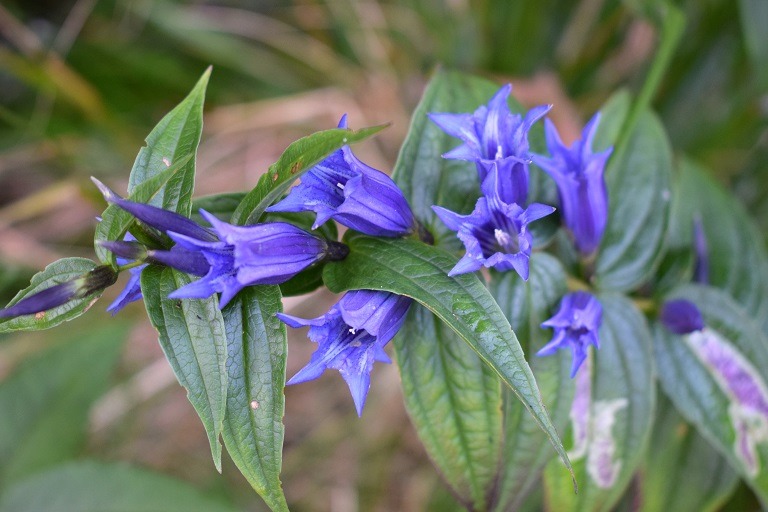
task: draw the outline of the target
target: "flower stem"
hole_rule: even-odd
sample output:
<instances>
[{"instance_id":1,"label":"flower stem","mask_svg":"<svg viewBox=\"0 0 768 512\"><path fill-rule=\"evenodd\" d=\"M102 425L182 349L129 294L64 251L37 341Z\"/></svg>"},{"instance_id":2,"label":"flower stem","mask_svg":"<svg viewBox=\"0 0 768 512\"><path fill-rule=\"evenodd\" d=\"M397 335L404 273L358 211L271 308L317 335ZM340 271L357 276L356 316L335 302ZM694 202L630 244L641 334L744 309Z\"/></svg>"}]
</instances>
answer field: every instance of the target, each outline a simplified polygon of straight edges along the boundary
<instances>
[{"instance_id":1,"label":"flower stem","mask_svg":"<svg viewBox=\"0 0 768 512\"><path fill-rule=\"evenodd\" d=\"M137 260L117 267L116 272L119 273L142 265L146 263L145 261Z\"/></svg>"},{"instance_id":2,"label":"flower stem","mask_svg":"<svg viewBox=\"0 0 768 512\"><path fill-rule=\"evenodd\" d=\"M685 17L682 11L675 6L667 3L663 5L658 15L660 25L660 43L642 88L630 110L622 126L616 145L616 151L611 158L615 161L620 161L626 149L628 140L632 133L639 117L649 106L658 89L664 75L683 34L685 26Z\"/></svg>"}]
</instances>

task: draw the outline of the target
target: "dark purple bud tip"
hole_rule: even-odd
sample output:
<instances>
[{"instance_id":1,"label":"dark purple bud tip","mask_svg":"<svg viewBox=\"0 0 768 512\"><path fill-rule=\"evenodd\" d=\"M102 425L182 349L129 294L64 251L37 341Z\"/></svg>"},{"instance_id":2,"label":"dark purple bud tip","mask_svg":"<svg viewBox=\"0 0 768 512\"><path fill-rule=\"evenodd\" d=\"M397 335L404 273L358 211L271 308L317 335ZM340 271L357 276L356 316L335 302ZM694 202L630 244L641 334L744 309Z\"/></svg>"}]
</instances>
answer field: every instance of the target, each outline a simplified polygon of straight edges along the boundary
<instances>
[{"instance_id":1,"label":"dark purple bud tip","mask_svg":"<svg viewBox=\"0 0 768 512\"><path fill-rule=\"evenodd\" d=\"M659 318L663 325L670 331L675 334L682 335L701 330L705 327L705 323L700 311L695 304L687 300L682 299L666 301L662 306Z\"/></svg>"},{"instance_id":2,"label":"dark purple bud tip","mask_svg":"<svg viewBox=\"0 0 768 512\"><path fill-rule=\"evenodd\" d=\"M116 282L118 274L108 266L99 266L79 278L52 286L22 299L15 304L4 309L0 310L0 318L10 318L24 315L40 313L64 304L72 300L83 298L102 290Z\"/></svg>"},{"instance_id":3,"label":"dark purple bud tip","mask_svg":"<svg viewBox=\"0 0 768 512\"><path fill-rule=\"evenodd\" d=\"M340 261L346 258L349 253L349 247L341 242L331 241L327 241L327 250L325 258L326 261Z\"/></svg>"}]
</instances>

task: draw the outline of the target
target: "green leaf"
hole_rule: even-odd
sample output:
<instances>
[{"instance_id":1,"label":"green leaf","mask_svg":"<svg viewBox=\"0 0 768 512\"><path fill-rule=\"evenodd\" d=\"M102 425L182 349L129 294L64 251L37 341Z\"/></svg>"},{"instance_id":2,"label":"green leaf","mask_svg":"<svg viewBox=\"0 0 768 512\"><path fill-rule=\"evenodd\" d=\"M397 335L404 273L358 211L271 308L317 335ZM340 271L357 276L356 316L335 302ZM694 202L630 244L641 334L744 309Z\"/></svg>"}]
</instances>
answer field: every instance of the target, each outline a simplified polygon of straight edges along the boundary
<instances>
[{"instance_id":1,"label":"green leaf","mask_svg":"<svg viewBox=\"0 0 768 512\"><path fill-rule=\"evenodd\" d=\"M396 356L400 371L406 408L421 440L441 475L452 488L456 496L471 510L487 510L501 454L501 429L502 425L500 380L460 337L427 309L414 305L394 342Z\"/></svg>"},{"instance_id":2,"label":"green leaf","mask_svg":"<svg viewBox=\"0 0 768 512\"><path fill-rule=\"evenodd\" d=\"M101 221L97 224L94 237L95 243L94 247L99 260L105 264L114 265L115 256L109 251L97 243L101 241L112 241L121 240L135 219L132 215L115 205L109 205L101 215ZM189 153L176 161L173 165L149 178L135 187L129 199L135 202L150 203L174 176L187 166L195 154Z\"/></svg>"},{"instance_id":3,"label":"green leaf","mask_svg":"<svg viewBox=\"0 0 768 512\"><path fill-rule=\"evenodd\" d=\"M346 239L351 251L344 261L326 264L323 279L331 291L338 292L350 289L365 289L384 290L411 297L421 303L457 333L511 388L535 418L568 468L570 463L544 406L536 383L515 335L495 301L476 274L466 274L449 278L447 274L457 261L440 249L413 240L397 239L377 239L348 232Z\"/></svg>"},{"instance_id":4,"label":"green leaf","mask_svg":"<svg viewBox=\"0 0 768 512\"><path fill-rule=\"evenodd\" d=\"M279 476L281 468L284 431L282 420L284 412L284 394L287 346L285 325L276 318L275 313L282 311L281 296L278 286L252 286L244 289L224 308L223 314L227 340L227 363L228 385L225 417L223 427L223 441L232 459L249 482L273 511L288 511Z\"/></svg>"},{"instance_id":5,"label":"green leaf","mask_svg":"<svg viewBox=\"0 0 768 512\"><path fill-rule=\"evenodd\" d=\"M4 319L0 324L0 333L27 330L45 330L76 318L88 310L93 303L100 297L101 291L83 298L72 300L62 305L35 315L24 315L16 318ZM9 302L8 306L15 304L26 297L61 283L76 279L94 269L97 265L89 259L71 257L58 260L50 264L42 271L33 276L28 287L22 290Z\"/></svg>"},{"instance_id":6,"label":"green leaf","mask_svg":"<svg viewBox=\"0 0 768 512\"><path fill-rule=\"evenodd\" d=\"M146 138L147 145L140 150L130 174L128 191L131 196L138 186L187 155L195 155L200 141L203 122L203 108L206 90L211 71L210 66L203 74L188 96L161 120ZM193 156L178 174L175 174L153 199L151 204L189 217L195 177L195 162Z\"/></svg>"},{"instance_id":7,"label":"green leaf","mask_svg":"<svg viewBox=\"0 0 768 512\"><path fill-rule=\"evenodd\" d=\"M234 192L232 193L224 193L200 197L192 200L192 219L202 224L204 220L198 213L200 208L223 219L230 219L237 207L242 201L246 194L245 192Z\"/></svg>"},{"instance_id":8,"label":"green leaf","mask_svg":"<svg viewBox=\"0 0 768 512\"><path fill-rule=\"evenodd\" d=\"M609 213L607 226L596 262L596 283L601 290L622 291L634 289L648 279L660 260L669 212L672 157L670 146L662 125L653 114L646 112L639 116L636 126L628 140L626 149L620 161L611 157L606 170L606 179L609 201Z\"/></svg>"},{"instance_id":9,"label":"green leaf","mask_svg":"<svg viewBox=\"0 0 768 512\"><path fill-rule=\"evenodd\" d=\"M187 483L161 474L121 464L82 461L69 463L30 477L7 489L0 500L0 512L159 512L234 512L233 507L208 497Z\"/></svg>"},{"instance_id":10,"label":"green leaf","mask_svg":"<svg viewBox=\"0 0 768 512\"><path fill-rule=\"evenodd\" d=\"M461 144L460 140L449 136L426 117L429 112L474 112L480 105L485 105L498 90L501 85L476 77L456 72L437 70L428 85L411 119L411 124L393 171L393 178L402 190L416 217L435 236L435 245L452 250L462 247L455 234L442 224L432 211L432 205L439 205L459 213L468 213L473 209L480 194L476 165L470 162L443 159L441 155ZM546 193L541 189L552 184L542 171L531 166L531 198L537 200ZM510 108L512 112L521 112L525 110L511 97ZM535 131L542 140L541 128L537 126Z\"/></svg>"},{"instance_id":11,"label":"green leaf","mask_svg":"<svg viewBox=\"0 0 768 512\"><path fill-rule=\"evenodd\" d=\"M361 141L384 129L388 125L382 125L373 127L355 130L337 128L318 132L302 138L290 144L280 157L259 180L257 184L244 198L234 213L231 220L233 224L243 225L258 222L265 209L283 196L294 182L304 173L335 151L346 145Z\"/></svg>"},{"instance_id":12,"label":"green leaf","mask_svg":"<svg viewBox=\"0 0 768 512\"><path fill-rule=\"evenodd\" d=\"M552 315L563 295L567 292L566 275L559 261L545 253L533 253L530 263L530 273L528 281L523 281L514 272L494 273L490 285L490 290L518 336L525 352L529 357L531 367L541 390L544 402L558 432L565 432L573 395L573 388L570 378L571 354L560 350L556 356L538 357L533 355L551 339L553 331L539 327L541 323ZM505 398L504 437L502 463L497 485L497 494L494 510L502 511L519 509L540 480L545 464L554 456L546 441L546 436L520 402L507 391Z\"/></svg>"},{"instance_id":13,"label":"green leaf","mask_svg":"<svg viewBox=\"0 0 768 512\"><path fill-rule=\"evenodd\" d=\"M119 356L125 332L125 325L118 323L85 331L58 342L56 346L26 360L7 378L0 383L0 456L0 485L5 487L9 481L18 479L75 456L82 450L87 434L88 413L93 402L106 391L110 374Z\"/></svg>"},{"instance_id":14,"label":"green leaf","mask_svg":"<svg viewBox=\"0 0 768 512\"><path fill-rule=\"evenodd\" d=\"M161 346L179 382L188 391L188 397L201 419L207 433L216 469L221 470L221 447L219 439L225 414L228 384L226 367L227 343L222 315L216 298L175 300L166 298L170 293L192 281L189 276L167 267L148 266L141 274L141 287L150 321L158 332Z\"/></svg>"},{"instance_id":15,"label":"green leaf","mask_svg":"<svg viewBox=\"0 0 768 512\"><path fill-rule=\"evenodd\" d=\"M667 399L660 401L645 467L641 472L642 508L643 512L713 512L719 510L736 488L738 478L725 459L690 425L677 412Z\"/></svg>"},{"instance_id":16,"label":"green leaf","mask_svg":"<svg viewBox=\"0 0 768 512\"><path fill-rule=\"evenodd\" d=\"M744 41L748 55L751 59L758 83L758 89L764 91L768 86L768 3L762 0L739 0L739 9Z\"/></svg>"},{"instance_id":17,"label":"green leaf","mask_svg":"<svg viewBox=\"0 0 768 512\"><path fill-rule=\"evenodd\" d=\"M567 485L557 464L550 463L545 470L545 490L550 510L587 511L610 511L619 500L643 458L653 423L655 392L651 347L651 335L645 319L629 299L617 294L602 294L598 296L603 308L603 322L599 333L600 350L590 349L590 355L572 381L577 391L573 404L581 400L584 407L571 407L571 435L569 451L580 486L578 496L568 492Z\"/></svg>"},{"instance_id":18,"label":"green leaf","mask_svg":"<svg viewBox=\"0 0 768 512\"><path fill-rule=\"evenodd\" d=\"M742 204L714 181L707 172L688 160L681 160L680 173L675 192L674 209L668 237L672 250L691 250L693 239L693 220L696 215L700 216L707 243L707 255L709 262L709 284L725 290L749 313L762 325L764 332L768 333L768 253L765 246L765 238Z\"/></svg>"},{"instance_id":19,"label":"green leaf","mask_svg":"<svg viewBox=\"0 0 768 512\"><path fill-rule=\"evenodd\" d=\"M654 345L660 383L682 416L695 427L728 461L757 494L764 506L768 506L768 438L764 435L768 430L768 390L768 338L736 302L722 290L698 285L689 285L673 291L668 298L681 298L694 302L702 312L707 328L684 336L673 335L659 324L655 329ZM739 393L734 392L726 375L737 380ZM712 364L714 356L720 363ZM727 374L722 370L727 363Z\"/></svg>"}]
</instances>

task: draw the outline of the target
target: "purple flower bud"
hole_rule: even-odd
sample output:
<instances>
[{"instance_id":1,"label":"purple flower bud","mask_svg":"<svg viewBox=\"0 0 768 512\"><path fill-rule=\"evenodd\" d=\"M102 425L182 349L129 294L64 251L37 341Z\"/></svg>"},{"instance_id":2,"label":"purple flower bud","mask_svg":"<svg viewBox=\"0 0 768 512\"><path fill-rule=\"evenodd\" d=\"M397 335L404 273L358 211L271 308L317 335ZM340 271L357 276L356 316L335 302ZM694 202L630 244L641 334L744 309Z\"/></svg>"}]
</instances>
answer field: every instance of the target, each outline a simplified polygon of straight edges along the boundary
<instances>
[{"instance_id":1,"label":"purple flower bud","mask_svg":"<svg viewBox=\"0 0 768 512\"><path fill-rule=\"evenodd\" d=\"M587 356L587 346L592 345L599 349L598 332L602 322L602 306L597 298L587 292L578 291L567 294L562 298L558 312L552 317L541 324L542 327L555 329L552 340L537 352L536 356L546 356L554 354L559 349L570 348L573 356L571 374L571 379L575 376L579 368Z\"/></svg>"},{"instance_id":2,"label":"purple flower bud","mask_svg":"<svg viewBox=\"0 0 768 512\"><path fill-rule=\"evenodd\" d=\"M705 323L700 311L695 304L687 300L682 299L666 301L662 306L659 319L668 330L675 334L682 335L701 330L705 327Z\"/></svg>"},{"instance_id":3,"label":"purple flower bud","mask_svg":"<svg viewBox=\"0 0 768 512\"><path fill-rule=\"evenodd\" d=\"M375 361L389 363L390 359L384 351L384 347L394 336L402 325L411 302L409 298L381 291L358 290L349 292L325 314L317 318L307 320L280 313L276 315L287 325L295 328L309 326L309 338L318 344L318 348L312 356L310 362L288 381L289 385L316 379L328 368L338 369L350 389L359 417L362 412L370 385L370 375Z\"/></svg>"},{"instance_id":4,"label":"purple flower bud","mask_svg":"<svg viewBox=\"0 0 768 512\"><path fill-rule=\"evenodd\" d=\"M363 163L357 159L348 146L344 146L307 172L301 179L300 183L292 189L285 199L267 208L267 212L288 212L315 211L316 217L313 229L332 219L350 228L372 236L397 237L408 235L416 229L416 221L403 194L389 176ZM346 129L346 114L338 126Z\"/></svg>"},{"instance_id":5,"label":"purple flower bud","mask_svg":"<svg viewBox=\"0 0 768 512\"><path fill-rule=\"evenodd\" d=\"M470 161L475 162L481 183L495 166L500 170L500 197L506 203L523 205L527 203L530 155L529 150L528 133L533 124L544 116L551 109L551 105L538 106L530 110L525 116L511 113L507 101L512 88L508 83L496 93L487 104L479 107L473 114L465 113L429 113L429 118L448 134L462 140L463 144L443 155L444 158Z\"/></svg>"},{"instance_id":6,"label":"purple flower bud","mask_svg":"<svg viewBox=\"0 0 768 512\"><path fill-rule=\"evenodd\" d=\"M204 241L215 241L216 237L212 232L200 226L192 220L177 213L146 204L134 202L123 198L97 179L92 177L91 179L99 189L107 202L118 206L132 215L147 225L165 233L171 231Z\"/></svg>"},{"instance_id":7,"label":"purple flower bud","mask_svg":"<svg viewBox=\"0 0 768 512\"><path fill-rule=\"evenodd\" d=\"M501 199L499 192L500 188L499 169L493 168L482 185L482 190L485 195L479 199L473 212L468 215L461 215L438 206L432 206L433 210L448 228L457 232L457 236L465 245L466 253L448 275L452 276L472 272L479 269L483 266L501 271L514 269L524 280L528 279L532 239L527 227L529 223L552 213L555 209L549 206L536 203L532 204L525 210L516 204L508 204Z\"/></svg>"},{"instance_id":8,"label":"purple flower bud","mask_svg":"<svg viewBox=\"0 0 768 512\"><path fill-rule=\"evenodd\" d=\"M22 299L12 305L0 310L0 318L9 318L42 312L62 305L72 300L84 298L92 294L101 291L115 283L118 275L108 266L99 266L80 277L66 282L54 285Z\"/></svg>"},{"instance_id":9,"label":"purple flower bud","mask_svg":"<svg viewBox=\"0 0 768 512\"><path fill-rule=\"evenodd\" d=\"M576 141L569 149L563 144L554 125L548 120L544 121L547 145L551 158L535 155L532 160L547 173L557 184L563 218L566 226L573 236L577 250L584 256L590 256L599 246L606 226L608 213L608 200L604 174L605 166L612 151L612 147L600 153L592 153L593 140L599 123L600 116L599 111L584 128L581 139Z\"/></svg>"},{"instance_id":10,"label":"purple flower bud","mask_svg":"<svg viewBox=\"0 0 768 512\"><path fill-rule=\"evenodd\" d=\"M170 298L204 298L218 292L222 294L219 306L223 308L242 288L250 285L283 283L311 265L325 258L331 249L326 241L289 224L280 222L243 226L235 226L219 220L207 212L200 210L201 215L210 222L217 236L217 242L205 241L174 232L167 233L184 251L201 253L210 267L202 279L186 285L170 294ZM175 266L183 257L185 265L190 264L189 255L182 252L172 252L163 254L167 265ZM158 258L157 252L153 257Z\"/></svg>"}]
</instances>

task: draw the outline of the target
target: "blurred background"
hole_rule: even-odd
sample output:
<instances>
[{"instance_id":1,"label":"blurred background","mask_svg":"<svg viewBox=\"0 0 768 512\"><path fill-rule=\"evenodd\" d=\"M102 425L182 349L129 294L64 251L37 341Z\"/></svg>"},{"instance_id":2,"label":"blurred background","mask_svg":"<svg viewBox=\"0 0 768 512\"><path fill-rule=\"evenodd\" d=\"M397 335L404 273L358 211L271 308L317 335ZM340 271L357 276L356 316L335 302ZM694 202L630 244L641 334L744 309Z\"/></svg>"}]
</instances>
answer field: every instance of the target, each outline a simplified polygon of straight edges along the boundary
<instances>
[{"instance_id":1,"label":"blurred background","mask_svg":"<svg viewBox=\"0 0 768 512\"><path fill-rule=\"evenodd\" d=\"M663 2L651 0L302 0L298 1L50 0L0 0L0 298L4 304L47 264L63 256L93 257L94 221L105 205L87 177L93 175L124 192L132 162L151 128L186 95L209 63L214 68L207 95L203 138L198 153L197 195L250 189L290 142L313 131L333 127L344 112L354 128L391 121L392 127L354 150L364 161L389 173L408 127L409 117L432 70L439 64L514 83L513 94L526 106L554 102L553 119L571 137L617 87L639 91L657 47L664 16ZM82 318L54 331L6 336L0 340L0 435L0 490L27 476L76 458L126 462L172 476L199 488L205 497L248 512L266 509L229 460L221 477L214 469L203 428L165 360L140 302L132 305L113 318L103 311L122 286L120 281ZM768 227L768 6L766 0L690 0L673 2L685 15L686 29L652 105L663 119L675 151L698 160L741 199L763 229ZM284 486L290 504L298 511L453 510L454 505L417 440L403 407L396 368L378 365L364 416L358 420L342 379L335 371L316 382L287 388ZM286 300L286 308L296 316L318 316L333 299L327 291ZM289 338L288 376L302 367L315 347L300 333ZM58 350L76 342L82 351Z\"/></svg>"}]
</instances>

